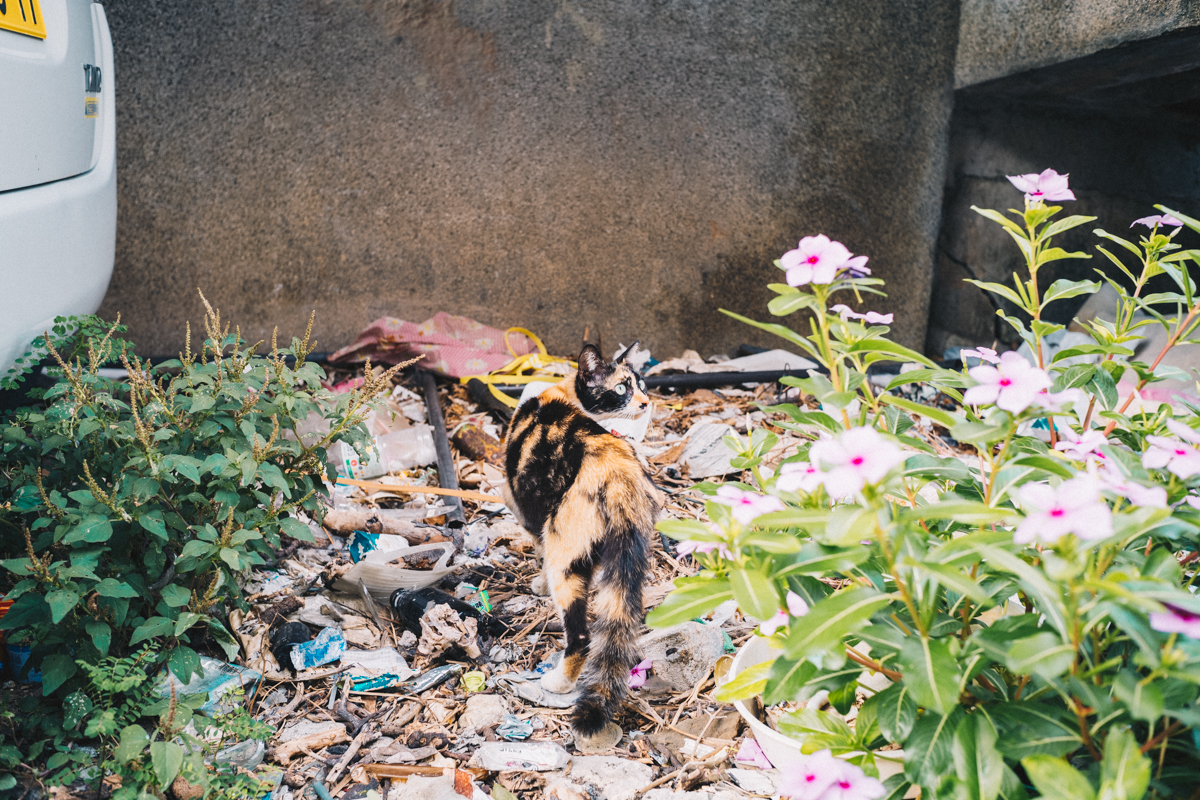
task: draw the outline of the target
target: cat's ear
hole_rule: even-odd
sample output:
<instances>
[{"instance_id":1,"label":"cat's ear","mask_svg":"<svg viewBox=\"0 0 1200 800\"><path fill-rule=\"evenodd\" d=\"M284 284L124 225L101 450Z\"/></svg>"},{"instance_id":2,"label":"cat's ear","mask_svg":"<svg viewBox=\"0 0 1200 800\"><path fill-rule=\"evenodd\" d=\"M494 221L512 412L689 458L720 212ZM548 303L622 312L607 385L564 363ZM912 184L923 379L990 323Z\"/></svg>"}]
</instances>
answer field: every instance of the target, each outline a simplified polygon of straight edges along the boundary
<instances>
[{"instance_id":1,"label":"cat's ear","mask_svg":"<svg viewBox=\"0 0 1200 800\"><path fill-rule=\"evenodd\" d=\"M628 356L630 354L637 348L640 343L640 339L620 352L614 359L614 363L625 363Z\"/></svg>"},{"instance_id":2,"label":"cat's ear","mask_svg":"<svg viewBox=\"0 0 1200 800\"><path fill-rule=\"evenodd\" d=\"M607 365L599 351L594 345L588 344L583 349L578 358L579 369L578 374L586 383L594 385L603 382L607 372Z\"/></svg>"}]
</instances>

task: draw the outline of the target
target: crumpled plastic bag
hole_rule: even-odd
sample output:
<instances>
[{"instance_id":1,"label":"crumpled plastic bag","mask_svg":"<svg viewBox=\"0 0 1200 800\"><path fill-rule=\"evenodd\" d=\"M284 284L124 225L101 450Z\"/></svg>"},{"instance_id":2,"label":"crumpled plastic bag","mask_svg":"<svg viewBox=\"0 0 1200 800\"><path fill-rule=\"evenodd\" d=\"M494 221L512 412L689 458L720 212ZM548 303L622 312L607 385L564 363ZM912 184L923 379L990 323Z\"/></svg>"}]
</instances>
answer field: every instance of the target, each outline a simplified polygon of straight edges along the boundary
<instances>
[{"instance_id":1,"label":"crumpled plastic bag","mask_svg":"<svg viewBox=\"0 0 1200 800\"><path fill-rule=\"evenodd\" d=\"M420 619L422 632L417 649L419 653L431 660L453 645L458 645L472 658L480 658L481 652L477 640L477 620L470 617L464 619L447 604L436 604L427 610Z\"/></svg>"}]
</instances>

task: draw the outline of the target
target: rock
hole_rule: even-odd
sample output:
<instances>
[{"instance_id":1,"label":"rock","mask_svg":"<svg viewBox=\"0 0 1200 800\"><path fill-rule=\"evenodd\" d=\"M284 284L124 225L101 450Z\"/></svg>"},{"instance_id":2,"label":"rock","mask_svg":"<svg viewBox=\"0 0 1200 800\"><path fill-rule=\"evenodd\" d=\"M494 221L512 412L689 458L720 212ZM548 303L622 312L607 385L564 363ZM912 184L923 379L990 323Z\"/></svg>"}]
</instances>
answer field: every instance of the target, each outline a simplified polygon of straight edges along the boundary
<instances>
[{"instance_id":1,"label":"rock","mask_svg":"<svg viewBox=\"0 0 1200 800\"><path fill-rule=\"evenodd\" d=\"M654 674L661 678L677 691L688 691L704 680L724 650L724 639L720 628L689 621L673 627L645 635L638 642L644 657L652 660Z\"/></svg>"},{"instance_id":2,"label":"rock","mask_svg":"<svg viewBox=\"0 0 1200 800\"><path fill-rule=\"evenodd\" d=\"M776 790L775 783L770 773L760 770L750 770L738 768L734 768L727 771L728 776L740 787L751 794L766 796L772 796Z\"/></svg>"},{"instance_id":3,"label":"rock","mask_svg":"<svg viewBox=\"0 0 1200 800\"><path fill-rule=\"evenodd\" d=\"M692 739L676 731L665 730L649 735L649 741L659 748L667 748L682 762L705 757L720 748L706 740L715 739L730 741L736 738L741 722L740 716L736 711L731 710L717 717L709 724L707 714L682 720L674 727L692 735ZM703 732L705 741L697 747L695 737Z\"/></svg>"},{"instance_id":4,"label":"rock","mask_svg":"<svg viewBox=\"0 0 1200 800\"><path fill-rule=\"evenodd\" d=\"M277 739L277 743L286 743L305 736L313 734L339 730L345 734L345 724L336 721L322 722L315 722L303 720L283 729Z\"/></svg>"},{"instance_id":5,"label":"rock","mask_svg":"<svg viewBox=\"0 0 1200 800\"><path fill-rule=\"evenodd\" d=\"M466 708L459 720L463 727L478 730L502 723L505 714L512 712L506 699L499 695L491 694L474 694L467 699Z\"/></svg>"},{"instance_id":6,"label":"rock","mask_svg":"<svg viewBox=\"0 0 1200 800\"><path fill-rule=\"evenodd\" d=\"M641 790L653 782L655 773L650 767L639 762L615 757L601 756L576 756L573 761L569 775L558 772L548 776L547 795L567 798L575 796L590 797L601 797L607 800L633 800Z\"/></svg>"}]
</instances>

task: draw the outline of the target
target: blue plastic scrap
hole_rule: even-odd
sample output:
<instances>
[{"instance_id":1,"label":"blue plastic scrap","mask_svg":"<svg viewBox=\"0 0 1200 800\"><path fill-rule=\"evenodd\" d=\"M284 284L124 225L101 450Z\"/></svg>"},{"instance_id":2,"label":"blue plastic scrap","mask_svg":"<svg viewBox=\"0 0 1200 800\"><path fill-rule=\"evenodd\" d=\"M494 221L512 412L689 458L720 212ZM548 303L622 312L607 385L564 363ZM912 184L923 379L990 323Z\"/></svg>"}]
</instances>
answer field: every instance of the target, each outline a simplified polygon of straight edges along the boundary
<instances>
[{"instance_id":1,"label":"blue plastic scrap","mask_svg":"<svg viewBox=\"0 0 1200 800\"><path fill-rule=\"evenodd\" d=\"M326 627L311 641L294 645L291 650L292 663L297 671L319 666L340 660L344 654L346 648L345 641L340 627Z\"/></svg>"},{"instance_id":2,"label":"blue plastic scrap","mask_svg":"<svg viewBox=\"0 0 1200 800\"><path fill-rule=\"evenodd\" d=\"M353 531L348 541L347 545L351 558L354 563L358 563L364 558L366 554L376 549L378 544L379 534L375 534L362 531Z\"/></svg>"},{"instance_id":3,"label":"blue plastic scrap","mask_svg":"<svg viewBox=\"0 0 1200 800\"><path fill-rule=\"evenodd\" d=\"M501 723L496 730L498 735L508 740L523 740L527 738L532 734L534 727L529 721L523 720L512 714L505 714Z\"/></svg>"}]
</instances>

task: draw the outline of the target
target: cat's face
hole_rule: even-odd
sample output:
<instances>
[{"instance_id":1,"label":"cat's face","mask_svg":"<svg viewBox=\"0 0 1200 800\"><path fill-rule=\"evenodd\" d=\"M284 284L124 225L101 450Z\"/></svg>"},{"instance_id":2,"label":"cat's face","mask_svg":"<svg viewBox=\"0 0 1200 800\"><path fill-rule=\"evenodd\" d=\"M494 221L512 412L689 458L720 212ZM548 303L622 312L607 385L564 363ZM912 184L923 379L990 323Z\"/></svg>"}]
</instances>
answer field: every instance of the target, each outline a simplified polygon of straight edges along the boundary
<instances>
[{"instance_id":1,"label":"cat's face","mask_svg":"<svg viewBox=\"0 0 1200 800\"><path fill-rule=\"evenodd\" d=\"M638 417L648 408L650 402L645 390L645 382L641 375L626 363L625 359L636 343L618 355L613 362L607 362L593 345L585 346L578 359L579 368L575 383L575 392L585 412L597 419L613 417Z\"/></svg>"}]
</instances>

